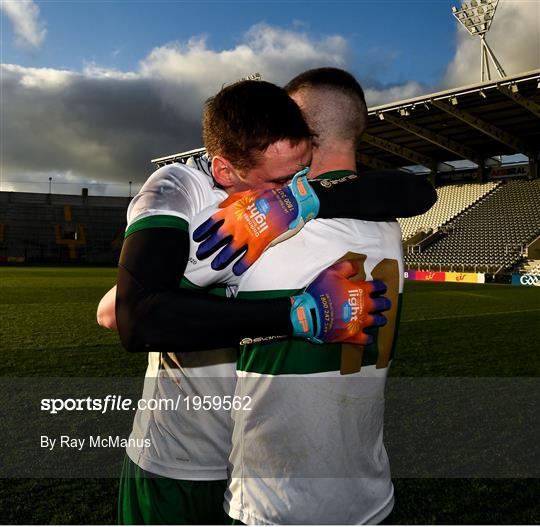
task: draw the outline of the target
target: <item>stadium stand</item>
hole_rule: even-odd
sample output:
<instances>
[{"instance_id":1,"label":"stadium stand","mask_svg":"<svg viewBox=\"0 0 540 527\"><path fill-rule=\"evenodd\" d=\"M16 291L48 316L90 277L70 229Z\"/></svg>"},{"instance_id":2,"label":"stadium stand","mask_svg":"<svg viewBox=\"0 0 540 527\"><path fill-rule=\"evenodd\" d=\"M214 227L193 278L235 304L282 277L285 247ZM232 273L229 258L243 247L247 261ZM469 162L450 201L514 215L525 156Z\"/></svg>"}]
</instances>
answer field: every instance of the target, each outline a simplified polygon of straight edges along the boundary
<instances>
[{"instance_id":1,"label":"stadium stand","mask_svg":"<svg viewBox=\"0 0 540 527\"><path fill-rule=\"evenodd\" d=\"M409 269L437 271L466 271L496 273L501 271L540 274L540 260L525 260L527 246L540 236L540 180L509 180L495 182L446 185L438 188L438 202L430 211L417 217L399 220L402 227L404 240L409 240L405 256L405 263ZM22 263L27 262L117 264L125 227L125 215L129 198L88 196L84 192L82 196L6 192L0 192L0 262Z\"/></svg>"},{"instance_id":2,"label":"stadium stand","mask_svg":"<svg viewBox=\"0 0 540 527\"><path fill-rule=\"evenodd\" d=\"M432 245L419 252L406 254L405 259L407 266L412 269L485 272L494 274L515 264L521 259L527 244L540 234L540 180L516 180L504 182L484 198L443 227L444 235Z\"/></svg>"},{"instance_id":3,"label":"stadium stand","mask_svg":"<svg viewBox=\"0 0 540 527\"><path fill-rule=\"evenodd\" d=\"M0 192L0 225L2 225L0 241L0 261L6 262L97 263L117 264L126 222L126 211L129 200L125 198L62 195L7 192Z\"/></svg>"},{"instance_id":4,"label":"stadium stand","mask_svg":"<svg viewBox=\"0 0 540 527\"><path fill-rule=\"evenodd\" d=\"M406 240L420 231L426 232L435 231L481 199L496 188L501 182L488 182L483 184L446 185L437 189L438 199L437 203L427 212L418 216L398 220L402 229L403 239Z\"/></svg>"},{"instance_id":5,"label":"stadium stand","mask_svg":"<svg viewBox=\"0 0 540 527\"><path fill-rule=\"evenodd\" d=\"M358 170L418 167L438 188L439 202L431 211L419 217L400 221L405 238L406 260L409 269L486 272L490 273L531 272L523 268L525 258L540 259L539 159L540 129L540 69L492 81L461 87L390 103L368 109L368 126L357 151ZM128 199L90 196L83 191L83 196L0 192L0 262L108 263L116 264L123 237ZM205 149L199 148L151 160L159 167L174 162L186 162L190 157L201 155ZM525 157L516 166L501 164L503 156L516 154ZM456 161L465 161L471 170L454 170ZM531 180L509 180L521 176Z\"/></svg>"}]
</instances>

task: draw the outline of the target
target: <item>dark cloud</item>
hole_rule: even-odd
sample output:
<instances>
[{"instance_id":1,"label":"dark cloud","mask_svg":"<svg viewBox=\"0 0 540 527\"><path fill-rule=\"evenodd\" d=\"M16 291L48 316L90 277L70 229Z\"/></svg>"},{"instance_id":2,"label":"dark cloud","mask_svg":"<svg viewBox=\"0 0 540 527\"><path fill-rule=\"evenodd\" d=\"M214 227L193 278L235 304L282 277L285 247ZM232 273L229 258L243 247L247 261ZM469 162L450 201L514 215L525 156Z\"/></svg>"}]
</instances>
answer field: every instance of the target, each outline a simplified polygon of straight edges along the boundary
<instances>
[{"instance_id":1,"label":"dark cloud","mask_svg":"<svg viewBox=\"0 0 540 527\"><path fill-rule=\"evenodd\" d=\"M126 185L127 181L142 182L152 170L151 158L194 148L201 145L200 121L203 101L222 86L251 73L260 72L266 80L282 84L304 69L326 65L346 68L352 61L352 53L346 40L338 34L315 39L305 32L280 28L258 23L247 31L242 41L233 49L216 51L208 48L204 38L195 37L184 43L172 43L153 49L141 62L136 72L121 72L90 65L82 72L29 68L12 65L1 65L2 101L2 176L4 181L23 180L47 179L49 173L67 183L75 180L98 186L96 182ZM506 1L500 3L488 40L509 74L540 67L539 2ZM410 80L394 85L384 86L376 83L376 70L371 71L367 64L388 65L395 57L373 49L364 59L360 73L369 106L410 98L434 89ZM479 40L458 29L456 53L440 83L442 87L461 85L478 81Z\"/></svg>"},{"instance_id":2,"label":"dark cloud","mask_svg":"<svg viewBox=\"0 0 540 527\"><path fill-rule=\"evenodd\" d=\"M66 82L46 87L23 84L21 74L3 75L4 108L3 112L4 132L3 173L40 172L68 172L74 176L110 181L143 180L152 169L149 160L154 157L195 147L200 144L200 103L194 108L192 94L182 94L182 87L175 86L178 97L178 105L172 106L163 101L158 85L147 79L93 78L81 75L69 75Z\"/></svg>"},{"instance_id":3,"label":"dark cloud","mask_svg":"<svg viewBox=\"0 0 540 527\"><path fill-rule=\"evenodd\" d=\"M313 41L307 35L258 24L246 33L244 42L232 50L214 51L207 48L204 39L193 39L185 44L174 43L153 49L135 72L118 72L91 65L81 73L48 69L25 68L14 65L2 65L4 146L2 164L5 179L11 181L24 175L27 180L34 174L52 173L83 181L99 180L112 182L143 181L153 169L149 162L152 158L198 147L201 143L201 114L204 100L222 86L250 73L261 72L266 80L282 83L302 70L322 63L340 65L347 48L343 38L335 36Z\"/></svg>"}]
</instances>

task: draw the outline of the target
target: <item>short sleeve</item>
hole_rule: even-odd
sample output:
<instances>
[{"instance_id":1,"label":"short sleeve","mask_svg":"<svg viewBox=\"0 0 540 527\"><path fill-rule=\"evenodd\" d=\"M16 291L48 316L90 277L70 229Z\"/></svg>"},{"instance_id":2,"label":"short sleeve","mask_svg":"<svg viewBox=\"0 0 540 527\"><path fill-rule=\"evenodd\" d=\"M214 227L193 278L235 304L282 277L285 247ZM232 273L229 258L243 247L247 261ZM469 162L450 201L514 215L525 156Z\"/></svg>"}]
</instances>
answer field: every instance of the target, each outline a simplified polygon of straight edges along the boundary
<instances>
[{"instance_id":1,"label":"short sleeve","mask_svg":"<svg viewBox=\"0 0 540 527\"><path fill-rule=\"evenodd\" d=\"M220 198L215 193L211 179L205 174L193 168L180 164L173 164L162 167L153 173L144 184L140 191L133 199L128 207L126 237L138 230L159 227L183 229L187 231L194 216Z\"/></svg>"}]
</instances>

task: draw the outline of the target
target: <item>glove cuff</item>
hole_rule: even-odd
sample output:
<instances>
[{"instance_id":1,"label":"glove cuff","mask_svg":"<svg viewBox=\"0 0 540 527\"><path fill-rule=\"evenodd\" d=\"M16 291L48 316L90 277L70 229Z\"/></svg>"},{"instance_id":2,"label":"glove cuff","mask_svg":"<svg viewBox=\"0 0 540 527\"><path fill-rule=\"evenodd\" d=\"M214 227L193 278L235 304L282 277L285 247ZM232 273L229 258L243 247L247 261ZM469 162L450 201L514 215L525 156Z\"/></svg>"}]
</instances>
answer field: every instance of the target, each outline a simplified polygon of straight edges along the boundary
<instances>
[{"instance_id":1,"label":"glove cuff","mask_svg":"<svg viewBox=\"0 0 540 527\"><path fill-rule=\"evenodd\" d=\"M290 316L293 329L293 336L303 338L315 342L321 342L315 338L315 327L320 327L320 323L318 319L318 314L317 307L313 298L309 293L304 292L302 294L291 297L292 304L291 309ZM315 314L316 320L312 319Z\"/></svg>"},{"instance_id":2,"label":"glove cuff","mask_svg":"<svg viewBox=\"0 0 540 527\"><path fill-rule=\"evenodd\" d=\"M296 173L289 185L292 194L298 204L298 216L289 225L289 229L295 229L302 221L302 225L306 222L316 217L319 211L320 207L319 199L309 182L307 175L309 171L309 166L304 169Z\"/></svg>"}]
</instances>

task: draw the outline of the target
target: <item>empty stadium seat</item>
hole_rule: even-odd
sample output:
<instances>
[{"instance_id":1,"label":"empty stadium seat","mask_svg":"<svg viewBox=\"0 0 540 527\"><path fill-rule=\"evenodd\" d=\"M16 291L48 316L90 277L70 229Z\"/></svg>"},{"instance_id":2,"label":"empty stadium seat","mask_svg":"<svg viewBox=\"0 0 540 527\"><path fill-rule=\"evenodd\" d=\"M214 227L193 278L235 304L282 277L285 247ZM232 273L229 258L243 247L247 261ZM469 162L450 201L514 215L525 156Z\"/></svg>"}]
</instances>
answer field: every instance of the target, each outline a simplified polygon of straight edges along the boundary
<instances>
[{"instance_id":1,"label":"empty stadium seat","mask_svg":"<svg viewBox=\"0 0 540 527\"><path fill-rule=\"evenodd\" d=\"M442 186L437 189L438 200L434 206L424 214L410 218L398 219L401 227L404 241L415 234L420 231L427 232L431 230L435 231L443 225L479 200L492 191L501 183L498 182L490 182L482 184L467 184Z\"/></svg>"},{"instance_id":2,"label":"empty stadium seat","mask_svg":"<svg viewBox=\"0 0 540 527\"><path fill-rule=\"evenodd\" d=\"M516 263L521 257L527 244L540 234L540 181L515 180L507 182L499 186L490 194L454 219L447 229L447 235L423 251L405 255L405 261L408 268L440 270L474 271L495 273Z\"/></svg>"},{"instance_id":3,"label":"empty stadium seat","mask_svg":"<svg viewBox=\"0 0 540 527\"><path fill-rule=\"evenodd\" d=\"M126 224L126 210L129 201L125 198L98 197L88 196L85 202L78 196L70 196L7 192L0 192L0 224L4 225L3 241L0 245L0 256L22 258L26 261L55 262L63 262L72 260L69 254L69 244L58 244L56 226L60 227L60 236L67 241L81 241L78 236L81 226L84 230L85 243L75 244L76 261L117 264L121 244L122 234ZM71 209L71 220L67 221L64 214L66 205ZM72 235L64 236L68 230Z\"/></svg>"}]
</instances>

